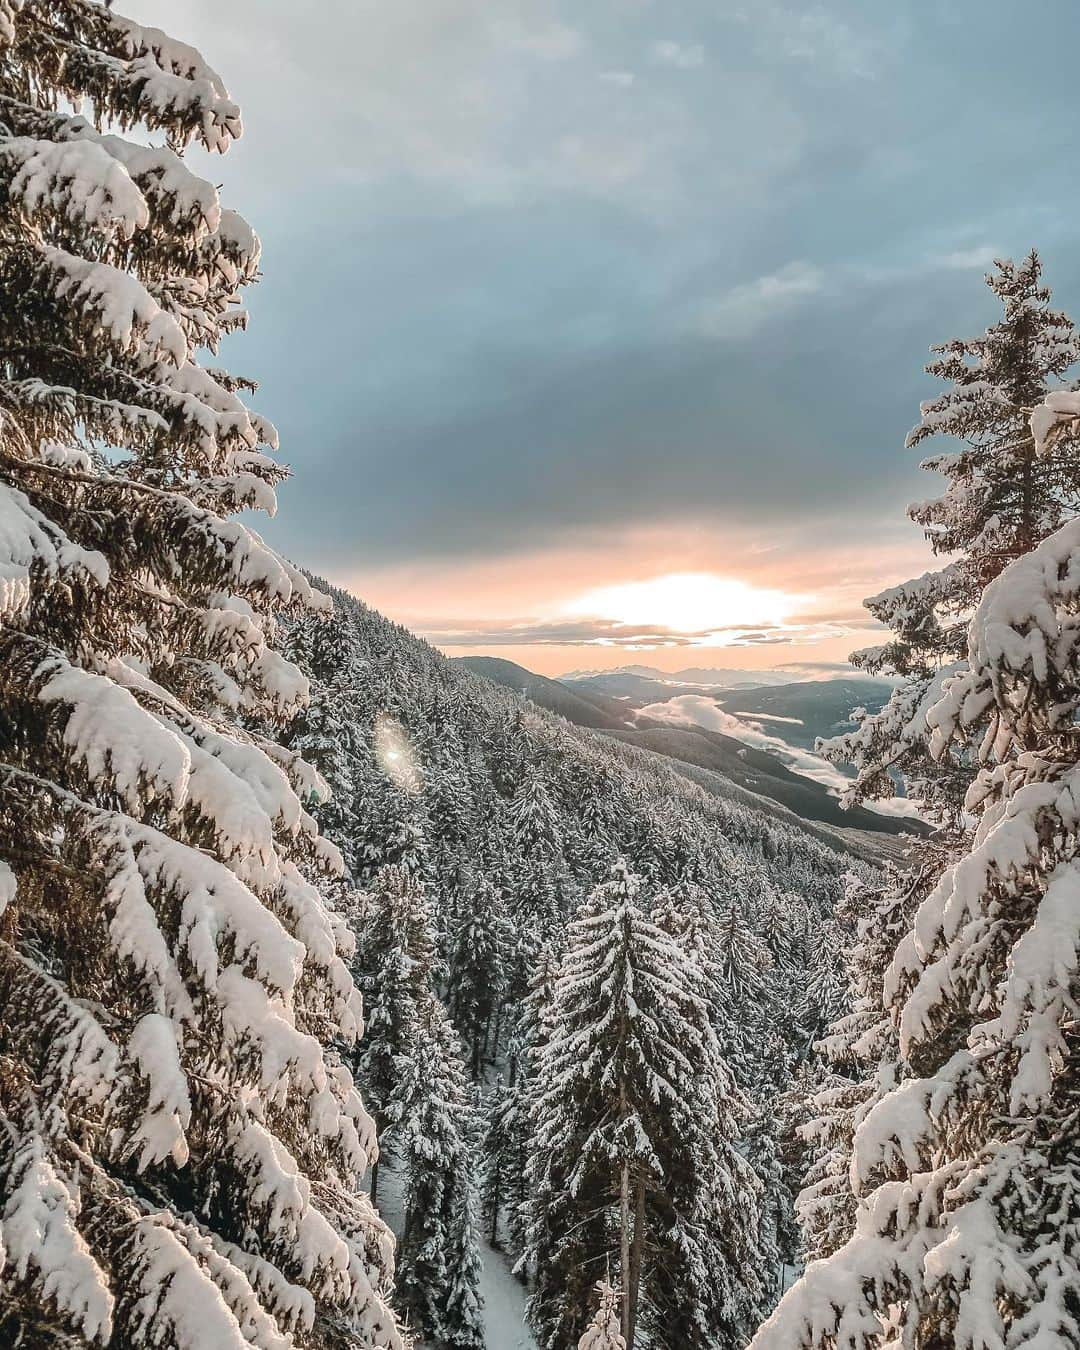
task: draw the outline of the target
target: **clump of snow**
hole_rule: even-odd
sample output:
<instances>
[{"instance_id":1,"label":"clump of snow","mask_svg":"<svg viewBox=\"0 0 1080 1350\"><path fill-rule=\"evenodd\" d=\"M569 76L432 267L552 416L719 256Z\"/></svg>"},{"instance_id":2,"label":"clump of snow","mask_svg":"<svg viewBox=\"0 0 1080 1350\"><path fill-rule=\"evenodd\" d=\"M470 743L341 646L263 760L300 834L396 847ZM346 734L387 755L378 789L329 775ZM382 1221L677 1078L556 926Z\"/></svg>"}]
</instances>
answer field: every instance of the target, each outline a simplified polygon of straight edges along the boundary
<instances>
[{"instance_id":1,"label":"clump of snow","mask_svg":"<svg viewBox=\"0 0 1080 1350\"><path fill-rule=\"evenodd\" d=\"M69 540L60 528L34 507L24 493L0 482L0 616L15 616L29 605L31 571L39 567L46 576L56 579L75 576L92 581L103 588L108 584L110 570L102 553L87 550Z\"/></svg>"},{"instance_id":2,"label":"clump of snow","mask_svg":"<svg viewBox=\"0 0 1080 1350\"><path fill-rule=\"evenodd\" d=\"M74 1223L79 1211L76 1189L69 1187L46 1157L41 1139L33 1134L19 1146L6 1171L4 1204L0 1214L0 1246L18 1279L31 1278L40 1283L43 1298L75 1322L88 1342L107 1343L111 1337L114 1302L106 1277Z\"/></svg>"}]
</instances>

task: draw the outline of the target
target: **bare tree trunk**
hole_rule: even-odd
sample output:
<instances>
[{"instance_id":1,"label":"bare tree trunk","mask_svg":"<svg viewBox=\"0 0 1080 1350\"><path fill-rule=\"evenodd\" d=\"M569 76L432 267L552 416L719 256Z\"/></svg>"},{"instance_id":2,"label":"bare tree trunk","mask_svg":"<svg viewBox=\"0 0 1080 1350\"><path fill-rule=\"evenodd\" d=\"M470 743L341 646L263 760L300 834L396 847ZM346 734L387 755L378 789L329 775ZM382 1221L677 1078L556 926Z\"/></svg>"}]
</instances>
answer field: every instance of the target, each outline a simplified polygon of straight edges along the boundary
<instances>
[{"instance_id":1,"label":"bare tree trunk","mask_svg":"<svg viewBox=\"0 0 1080 1350\"><path fill-rule=\"evenodd\" d=\"M482 1040L479 1032L473 1035L472 1044L471 1067L471 1075L474 1082L479 1082L481 1074L482 1048Z\"/></svg>"},{"instance_id":2,"label":"bare tree trunk","mask_svg":"<svg viewBox=\"0 0 1080 1350\"><path fill-rule=\"evenodd\" d=\"M502 1188L501 1177L497 1171L496 1179L491 1198L491 1204L492 1210L489 1242L493 1249L498 1250L498 1227Z\"/></svg>"},{"instance_id":3,"label":"bare tree trunk","mask_svg":"<svg viewBox=\"0 0 1080 1350\"><path fill-rule=\"evenodd\" d=\"M621 1261L620 1281L621 1287L621 1330L628 1350L633 1350L631 1334L630 1289L630 1202L629 1169L628 1163L624 1161L621 1168L620 1191Z\"/></svg>"},{"instance_id":4,"label":"bare tree trunk","mask_svg":"<svg viewBox=\"0 0 1080 1350\"><path fill-rule=\"evenodd\" d=\"M377 1160L372 1164L371 1171L370 1198L373 1205L376 1203L379 1172L379 1163Z\"/></svg>"},{"instance_id":5,"label":"bare tree trunk","mask_svg":"<svg viewBox=\"0 0 1080 1350\"><path fill-rule=\"evenodd\" d=\"M645 1228L645 1188L643 1180L638 1179L635 1185L634 1210L634 1229L629 1261L629 1333L627 1337L627 1350L632 1350L636 1334L641 1273L641 1266L644 1246Z\"/></svg>"}]
</instances>

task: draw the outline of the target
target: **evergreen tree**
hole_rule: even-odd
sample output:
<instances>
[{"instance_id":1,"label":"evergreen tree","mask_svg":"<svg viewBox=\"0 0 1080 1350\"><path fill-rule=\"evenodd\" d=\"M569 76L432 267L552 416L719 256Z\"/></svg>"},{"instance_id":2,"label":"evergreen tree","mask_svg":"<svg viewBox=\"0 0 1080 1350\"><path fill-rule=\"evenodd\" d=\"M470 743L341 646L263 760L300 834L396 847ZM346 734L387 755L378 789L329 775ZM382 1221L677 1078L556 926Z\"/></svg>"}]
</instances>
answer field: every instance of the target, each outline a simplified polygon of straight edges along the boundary
<instances>
[{"instance_id":1,"label":"evergreen tree","mask_svg":"<svg viewBox=\"0 0 1080 1350\"><path fill-rule=\"evenodd\" d=\"M805 1029L808 1043L812 1046L847 1012L850 1001L850 989L844 957L849 948L849 938L840 925L832 920L817 926L813 951L807 954L807 973L805 995L799 1010L801 1023Z\"/></svg>"},{"instance_id":2,"label":"evergreen tree","mask_svg":"<svg viewBox=\"0 0 1080 1350\"><path fill-rule=\"evenodd\" d=\"M381 869L356 923L360 934L354 971L369 1011L365 1035L358 1051L358 1070L377 1134L381 1158L372 1166L371 1199L377 1199L380 1161L392 1161L397 1153L398 1135L405 1121L400 1086L419 1052L421 1012L430 998L435 952L430 916L422 883L403 867L389 866Z\"/></svg>"},{"instance_id":3,"label":"evergreen tree","mask_svg":"<svg viewBox=\"0 0 1080 1350\"><path fill-rule=\"evenodd\" d=\"M359 767L356 775L357 801L352 852L356 859L356 877L366 884L385 866L398 866L417 878L429 880L429 857L428 832L421 803L410 790L389 778L379 764L368 762ZM380 738L381 725L377 721L373 728L373 738ZM376 743L375 756L380 753Z\"/></svg>"},{"instance_id":4,"label":"evergreen tree","mask_svg":"<svg viewBox=\"0 0 1080 1350\"><path fill-rule=\"evenodd\" d=\"M328 623L315 616L303 615L283 625L282 653L304 670L311 683L311 697L287 729L286 743L316 769L329 789L329 794L312 794L308 803L321 828L341 849L351 874L357 874L356 842L360 831L360 806L355 767L366 757L367 746L361 729L346 711L360 695L365 675L365 664L360 656L352 626L343 615Z\"/></svg>"},{"instance_id":5,"label":"evergreen tree","mask_svg":"<svg viewBox=\"0 0 1080 1350\"><path fill-rule=\"evenodd\" d=\"M492 1156L493 1164L497 1163L504 1181L502 1191L506 1212L510 1248L519 1258L514 1270L523 1281L527 1274L529 1255L526 1233L529 1220L529 1193L526 1175L532 1142L533 1119L536 1100L544 1085L541 1073L542 1056L551 1036L559 958L554 946L546 943L540 947L530 973L526 992L520 1002L518 1017L508 1046L511 1076L502 1113L502 1126L498 1136L499 1152Z\"/></svg>"},{"instance_id":6,"label":"evergreen tree","mask_svg":"<svg viewBox=\"0 0 1080 1350\"><path fill-rule=\"evenodd\" d=\"M922 467L944 475L948 483L941 497L913 505L908 514L923 527L934 553L949 560L940 568L867 599L866 608L895 635L886 645L852 655L852 662L870 671L900 676L901 683L881 713L860 716L857 730L830 743L833 757L854 762L860 771L845 800L894 795L893 772L905 774L910 794L948 830L963 832L964 798L976 770L975 758L960 744L930 747L931 730L924 715L967 656L967 624L987 584L1074 513L1080 503L1080 463L1066 440L1041 454L1029 422L1031 410L1056 388L1080 354L1080 339L1067 316L1053 310L1035 251L1020 263L999 260L986 281L1004 309L1003 318L978 338L953 340L938 347L926 371L950 386L922 407L920 420L907 439L909 447L941 434L964 444L924 460Z\"/></svg>"},{"instance_id":7,"label":"evergreen tree","mask_svg":"<svg viewBox=\"0 0 1080 1350\"><path fill-rule=\"evenodd\" d=\"M523 1153L514 1159L515 1145L518 1139L518 1127L516 1119L517 1100L515 1094L507 1090L503 1077L499 1074L487 1104L485 1114L487 1122L482 1145L483 1166L481 1196L481 1213L486 1225L489 1244L498 1251L500 1246L499 1223L501 1212L507 1196L511 1193L516 1173L512 1163L518 1162L523 1172L525 1159Z\"/></svg>"},{"instance_id":8,"label":"evergreen tree","mask_svg":"<svg viewBox=\"0 0 1080 1350\"><path fill-rule=\"evenodd\" d=\"M619 1294L605 1280L596 1284L597 1301L598 1305L594 1316L578 1342L578 1350L626 1350L626 1342L620 1331Z\"/></svg>"},{"instance_id":9,"label":"evergreen tree","mask_svg":"<svg viewBox=\"0 0 1080 1350\"><path fill-rule=\"evenodd\" d=\"M544 860L551 860L561 849L562 833L557 811L542 777L530 766L517 789L511 803L511 824L516 847L524 856Z\"/></svg>"},{"instance_id":10,"label":"evergreen tree","mask_svg":"<svg viewBox=\"0 0 1080 1350\"><path fill-rule=\"evenodd\" d=\"M405 1176L404 1229L400 1247L399 1296L427 1336L441 1346L481 1350L484 1344L478 1239L479 1219L478 1193L472 1144L475 1131L472 1103L456 1037L446 1014L436 1000L430 997L423 1007L416 1050L399 1082L397 1115L403 1122L400 1155Z\"/></svg>"},{"instance_id":11,"label":"evergreen tree","mask_svg":"<svg viewBox=\"0 0 1080 1350\"><path fill-rule=\"evenodd\" d=\"M756 1109L747 1125L740 1146L760 1185L759 1216L757 1243L762 1262L762 1310L771 1310L782 1293L788 1273L798 1266L800 1254L800 1234L795 1212L792 1182L794 1171L786 1157L781 1133L785 1124L779 1110L784 1098L782 1094L771 1094L765 1106Z\"/></svg>"},{"instance_id":12,"label":"evergreen tree","mask_svg":"<svg viewBox=\"0 0 1080 1350\"><path fill-rule=\"evenodd\" d=\"M673 939L649 920L636 901L638 881L620 861L571 926L551 1018L551 1040L541 1053L529 1174L534 1196L529 1245L538 1281L529 1312L545 1347L573 1344L588 1320L590 1283L598 1259L618 1268L623 1291L622 1334L632 1350L640 1328L645 1339L661 1336L687 1348L728 1346L749 1332L757 1313L756 1180L734 1145L743 1104L714 1039L701 971Z\"/></svg>"},{"instance_id":13,"label":"evergreen tree","mask_svg":"<svg viewBox=\"0 0 1080 1350\"><path fill-rule=\"evenodd\" d=\"M470 888L464 902L464 910L450 956L447 998L450 1011L468 1049L471 1073L474 1080L478 1080L494 1014L497 1010L505 982L504 965L508 940L508 927L500 895L490 882L482 880Z\"/></svg>"},{"instance_id":14,"label":"evergreen tree","mask_svg":"<svg viewBox=\"0 0 1080 1350\"><path fill-rule=\"evenodd\" d=\"M977 822L912 889L915 912L876 971L900 1069L895 1087L872 1095L853 1123L849 1176L854 1231L843 1245L809 1268L754 1341L759 1349L840 1344L861 1347L982 1345L1070 1347L1080 1343L1080 1156L1077 1146L1080 1050L1077 1023L1080 886L1075 861L1080 824L1074 710L1080 703L1080 519L1074 517L1040 540L1067 504L1046 488L1070 480L1067 458L1079 465L1080 400L1073 394L1051 393L1035 414L1031 497L1040 508L1018 514L999 565L986 567L983 588L968 596L966 655L923 703L920 736L936 761L964 765L971 780L962 804ZM1002 460L1015 472L1011 447L1001 446ZM1060 476L1044 477L1043 462L1060 466ZM991 386L973 394L995 403ZM883 1066L894 1053L886 1032Z\"/></svg>"},{"instance_id":15,"label":"evergreen tree","mask_svg":"<svg viewBox=\"0 0 1080 1350\"><path fill-rule=\"evenodd\" d=\"M201 364L245 318L239 291L258 276L259 239L182 158L191 141L221 153L240 132L240 115L220 77L193 48L89 0L0 4L0 869L0 1344L25 1346L280 1348L295 1336L322 1347L401 1345L385 1296L393 1244L358 1186L374 1150L374 1131L339 1053L360 1031L360 1003L345 965L349 932L311 881L340 871L342 861L303 806L322 792L317 774L254 725L281 725L305 704L308 682L271 647L275 610L328 611L329 603L233 515L244 508L270 509L285 469L273 459L274 429L242 402L251 382ZM156 147L119 135L140 128L165 143Z\"/></svg>"},{"instance_id":16,"label":"evergreen tree","mask_svg":"<svg viewBox=\"0 0 1080 1350\"><path fill-rule=\"evenodd\" d=\"M775 1051L780 1049L775 1025L779 1020L770 979L775 961L760 932L753 927L740 900L731 900L717 916L715 927L716 937L710 973L716 1006L715 1018L722 1053L745 1087L757 1086L762 1065L767 1063L776 1071L775 1057L761 1053L766 1038Z\"/></svg>"}]
</instances>

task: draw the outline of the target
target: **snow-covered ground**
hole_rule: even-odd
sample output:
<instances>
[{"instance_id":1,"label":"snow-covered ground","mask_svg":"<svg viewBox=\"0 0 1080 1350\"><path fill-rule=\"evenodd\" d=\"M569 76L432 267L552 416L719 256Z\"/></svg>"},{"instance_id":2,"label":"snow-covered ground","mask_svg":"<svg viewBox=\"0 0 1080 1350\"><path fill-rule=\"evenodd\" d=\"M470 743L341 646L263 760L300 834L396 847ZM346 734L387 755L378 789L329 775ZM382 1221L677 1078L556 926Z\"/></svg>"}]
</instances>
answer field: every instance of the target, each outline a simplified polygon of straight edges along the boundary
<instances>
[{"instance_id":1,"label":"snow-covered ground","mask_svg":"<svg viewBox=\"0 0 1080 1350\"><path fill-rule=\"evenodd\" d=\"M504 1255L496 1251L482 1238L479 1243L483 1268L481 1287L484 1303L484 1321L487 1350L536 1350L536 1342L524 1321L526 1290L514 1276ZM399 1238L402 1231L402 1176L384 1167L380 1172L377 1205L380 1214Z\"/></svg>"}]
</instances>

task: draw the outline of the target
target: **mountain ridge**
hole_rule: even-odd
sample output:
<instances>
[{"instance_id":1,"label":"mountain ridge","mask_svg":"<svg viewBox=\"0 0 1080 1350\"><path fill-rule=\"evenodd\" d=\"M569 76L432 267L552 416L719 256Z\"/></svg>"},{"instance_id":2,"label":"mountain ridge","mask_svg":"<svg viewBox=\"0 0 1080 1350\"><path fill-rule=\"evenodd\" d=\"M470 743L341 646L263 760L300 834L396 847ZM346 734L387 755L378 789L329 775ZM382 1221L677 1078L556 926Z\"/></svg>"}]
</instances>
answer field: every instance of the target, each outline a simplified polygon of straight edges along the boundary
<instances>
[{"instance_id":1,"label":"mountain ridge","mask_svg":"<svg viewBox=\"0 0 1080 1350\"><path fill-rule=\"evenodd\" d=\"M576 724L673 761L676 765L711 774L705 789L719 792L719 779L749 795L758 810L770 811L766 803L784 807L785 816L807 825L839 830L845 843L864 850L867 837L881 836L875 843L878 853L896 854L899 835L926 833L923 823L858 806L845 811L821 783L791 770L776 757L722 733L687 723L674 724L642 716L633 705L632 695L625 704L591 689L572 688L502 658L462 657L449 659L478 676L517 692L537 705ZM668 689L672 697L685 692L677 687ZM743 691L744 700L753 692L766 695L769 691ZM789 687L801 689L803 681Z\"/></svg>"}]
</instances>

